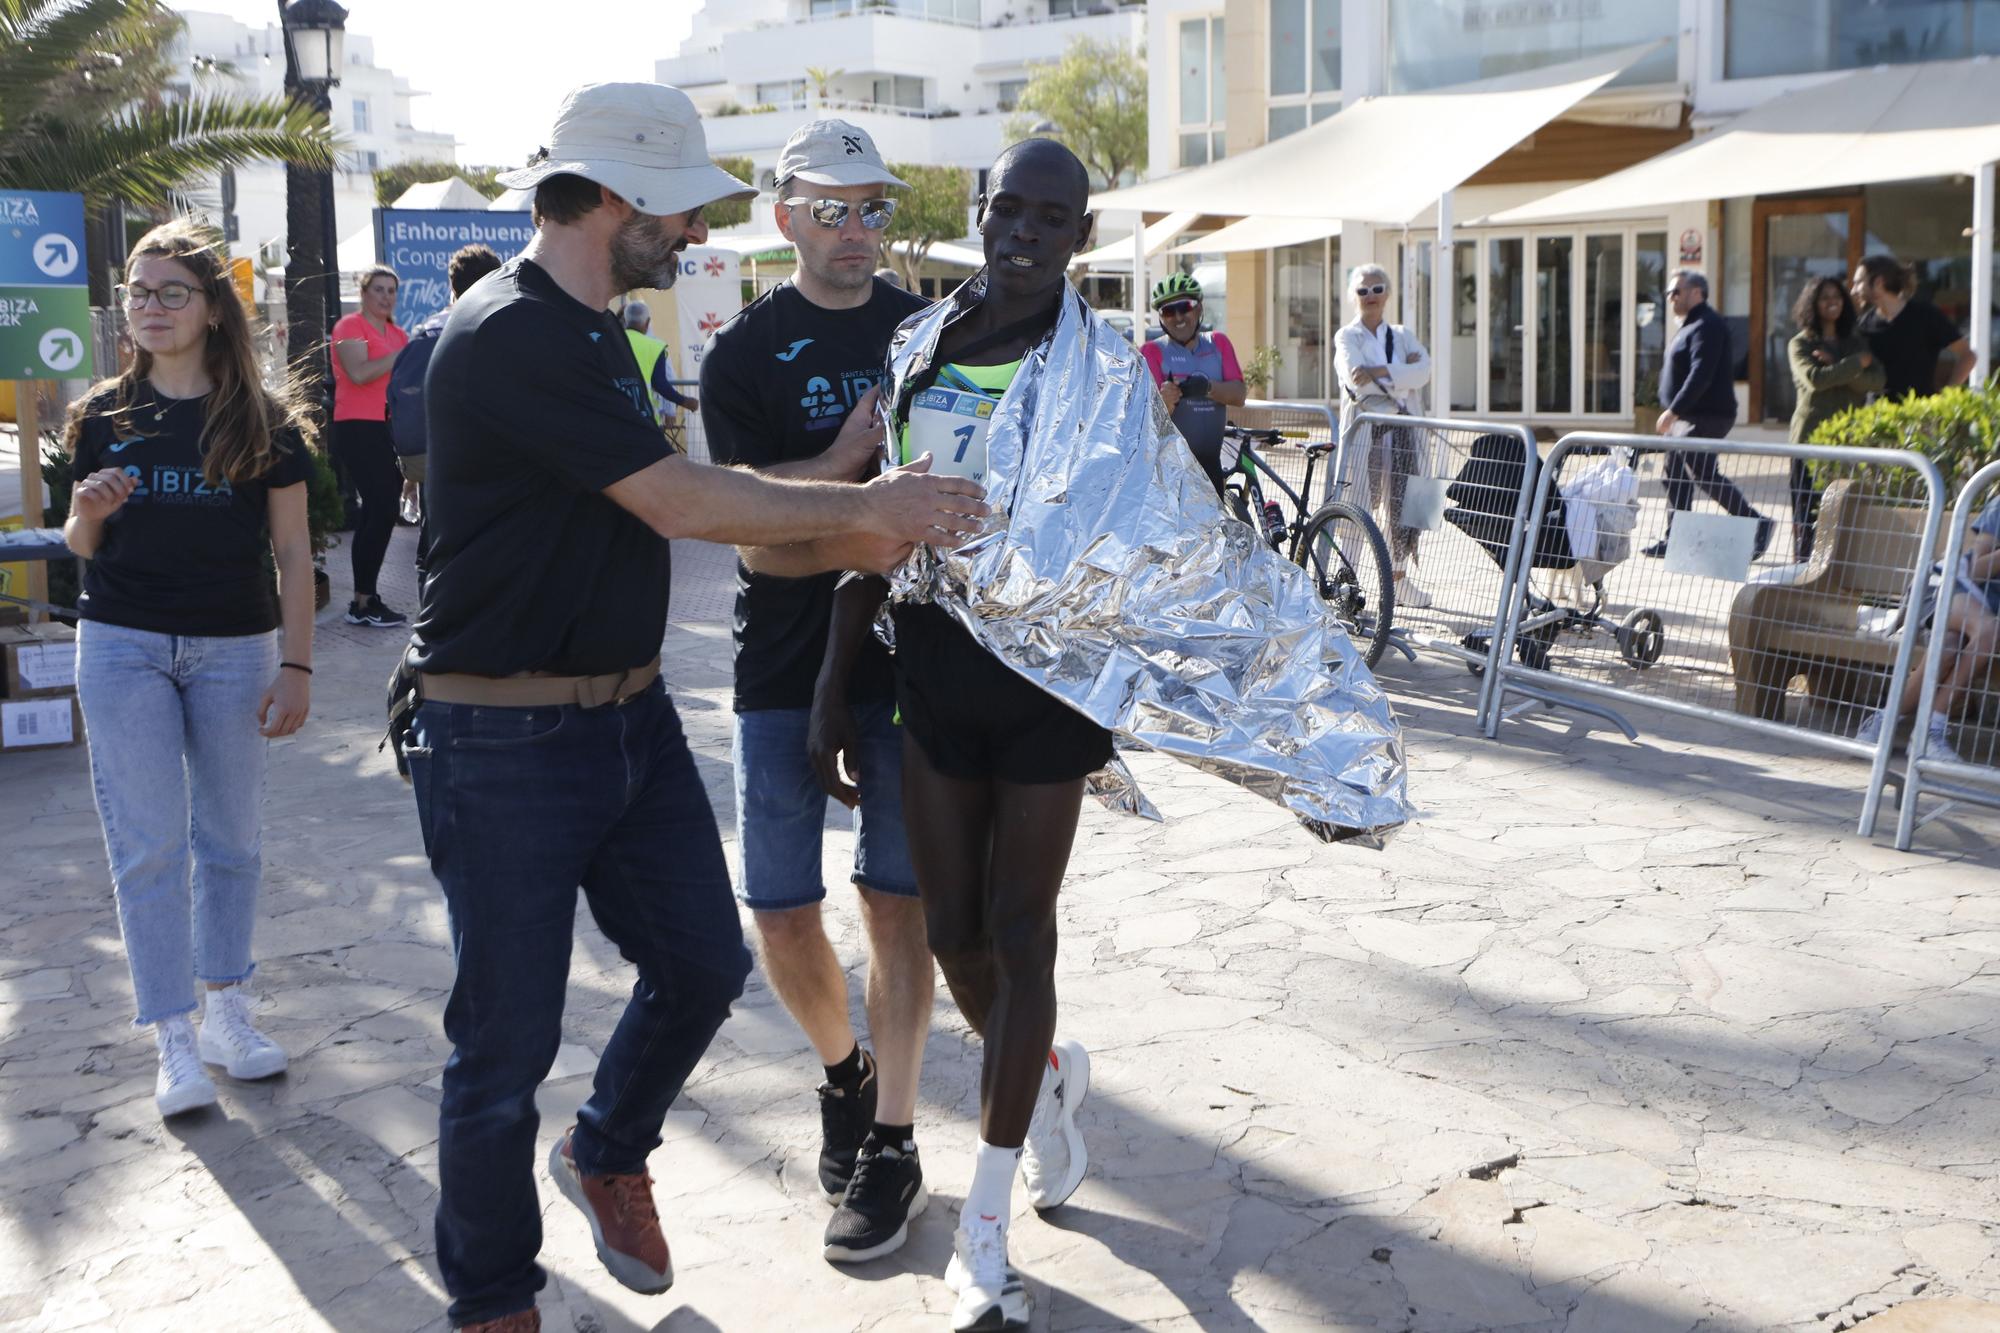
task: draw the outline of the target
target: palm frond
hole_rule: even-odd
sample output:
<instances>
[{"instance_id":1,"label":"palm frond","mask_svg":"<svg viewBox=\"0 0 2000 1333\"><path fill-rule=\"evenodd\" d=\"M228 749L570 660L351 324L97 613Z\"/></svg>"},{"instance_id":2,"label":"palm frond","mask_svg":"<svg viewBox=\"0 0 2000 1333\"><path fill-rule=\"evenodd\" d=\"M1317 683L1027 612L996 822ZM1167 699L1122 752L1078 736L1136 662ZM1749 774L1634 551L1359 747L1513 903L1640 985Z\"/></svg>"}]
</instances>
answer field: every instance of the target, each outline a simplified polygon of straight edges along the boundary
<instances>
[{"instance_id":1,"label":"palm frond","mask_svg":"<svg viewBox=\"0 0 2000 1333\"><path fill-rule=\"evenodd\" d=\"M0 133L9 133L47 108L55 88L69 75L91 59L113 57L113 33L121 26L157 11L157 0L79 0L66 5L47 0L0 0Z\"/></svg>"},{"instance_id":2,"label":"palm frond","mask_svg":"<svg viewBox=\"0 0 2000 1333\"><path fill-rule=\"evenodd\" d=\"M127 110L105 124L85 127L48 125L26 135L0 134L0 178L16 188L80 192L155 207L170 206L173 190L223 169L260 160L278 160L322 170L330 169L342 144L322 114L282 99L215 100Z\"/></svg>"}]
</instances>

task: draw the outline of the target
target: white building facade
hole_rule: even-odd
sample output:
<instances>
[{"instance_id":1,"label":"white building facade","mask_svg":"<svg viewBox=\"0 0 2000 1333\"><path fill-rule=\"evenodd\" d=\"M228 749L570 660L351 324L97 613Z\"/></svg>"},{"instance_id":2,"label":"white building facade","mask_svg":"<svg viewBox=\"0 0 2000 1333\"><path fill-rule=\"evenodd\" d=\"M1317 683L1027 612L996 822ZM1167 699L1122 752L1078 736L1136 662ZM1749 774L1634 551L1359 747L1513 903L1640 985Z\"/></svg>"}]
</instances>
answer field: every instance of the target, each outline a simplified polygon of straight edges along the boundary
<instances>
[{"instance_id":1,"label":"white building facade","mask_svg":"<svg viewBox=\"0 0 2000 1333\"><path fill-rule=\"evenodd\" d=\"M1425 91L1657 40L1665 44L1610 85L1490 164L1454 193L1451 329L1433 329L1434 220L1391 229L1345 220L1337 238L1228 258L1229 330L1239 347L1277 346L1284 359L1271 392L1282 397L1332 397L1331 332L1345 319L1344 272L1358 262L1379 262L1395 275L1400 314L1429 343L1451 339L1451 384L1433 389L1433 408L1488 418L1612 425L1648 405L1668 332L1663 289L1675 266L1702 267L1736 339L1740 401L1749 421L1785 421L1793 389L1783 356L1792 300L1809 276L1846 274L1863 254L1886 252L1917 268L1922 292L1965 329L1971 319L1971 179L1959 177L1862 187L1831 193L1705 201L1602 219L1510 228L1463 224L1650 158L1783 93L1870 65L2000 54L2000 0L1936 0L1888 6L1872 0L1431 0L1152 0L1149 17L1151 177L1245 151L1322 120L1356 97Z\"/></svg>"},{"instance_id":2,"label":"white building facade","mask_svg":"<svg viewBox=\"0 0 2000 1333\"><path fill-rule=\"evenodd\" d=\"M702 111L710 153L750 157L761 189L769 191L779 149L800 123L819 114L836 115L868 130L887 160L984 170L1003 146L1004 125L1035 65L1055 61L1079 37L1137 50L1144 37L1146 5L1143 0L733 0L704 6L678 55L657 62L656 79L686 90Z\"/></svg>"},{"instance_id":3,"label":"white building facade","mask_svg":"<svg viewBox=\"0 0 2000 1333\"><path fill-rule=\"evenodd\" d=\"M412 160L455 160L456 142L451 134L415 128L413 106L421 94L404 78L375 64L372 38L349 31L340 84L331 91L331 122L348 147L334 175L337 237L345 238L372 226L375 170ZM286 59L282 31L274 24L254 28L223 15L192 10L181 15L186 25L173 53L182 75L174 87L182 96L282 97ZM231 253L254 260L262 299L266 270L282 270L285 261L286 211L285 167L280 163L257 163L236 170L235 236ZM190 202L221 226L225 215L219 179L189 192Z\"/></svg>"}]
</instances>

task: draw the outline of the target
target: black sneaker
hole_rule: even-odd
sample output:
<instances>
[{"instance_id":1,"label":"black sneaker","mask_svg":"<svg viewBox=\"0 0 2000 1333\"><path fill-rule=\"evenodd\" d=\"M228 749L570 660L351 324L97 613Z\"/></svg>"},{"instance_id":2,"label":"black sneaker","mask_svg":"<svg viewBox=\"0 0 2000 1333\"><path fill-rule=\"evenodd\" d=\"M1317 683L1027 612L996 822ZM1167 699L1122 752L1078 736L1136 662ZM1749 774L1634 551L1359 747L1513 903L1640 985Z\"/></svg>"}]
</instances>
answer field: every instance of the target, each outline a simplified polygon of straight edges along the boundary
<instances>
[{"instance_id":1,"label":"black sneaker","mask_svg":"<svg viewBox=\"0 0 2000 1333\"><path fill-rule=\"evenodd\" d=\"M873 1056L864 1049L861 1054L863 1072L858 1083L850 1087L837 1087L827 1082L819 1086L823 1141L818 1163L818 1178L822 1193L829 1202L838 1203L844 1194L855 1169L857 1155L873 1124L877 1099L876 1065Z\"/></svg>"},{"instance_id":2,"label":"black sneaker","mask_svg":"<svg viewBox=\"0 0 2000 1333\"><path fill-rule=\"evenodd\" d=\"M1770 545L1775 532L1776 521L1768 516L1759 516L1753 544L1752 563L1761 559Z\"/></svg>"},{"instance_id":3,"label":"black sneaker","mask_svg":"<svg viewBox=\"0 0 2000 1333\"><path fill-rule=\"evenodd\" d=\"M1658 559L1664 558L1668 551L1668 542L1665 538L1643 549L1641 554L1647 558Z\"/></svg>"},{"instance_id":4,"label":"black sneaker","mask_svg":"<svg viewBox=\"0 0 2000 1333\"><path fill-rule=\"evenodd\" d=\"M345 615L346 623L379 627L398 627L408 624L406 615L386 606L377 595L372 595L358 607L351 603Z\"/></svg>"},{"instance_id":5,"label":"black sneaker","mask_svg":"<svg viewBox=\"0 0 2000 1333\"><path fill-rule=\"evenodd\" d=\"M826 1227L823 1254L831 1262L854 1263L878 1258L900 1249L907 1239L909 1221L924 1212L928 1199L918 1154L913 1144L907 1152L897 1146L868 1143L861 1148L852 1166L850 1184Z\"/></svg>"}]
</instances>

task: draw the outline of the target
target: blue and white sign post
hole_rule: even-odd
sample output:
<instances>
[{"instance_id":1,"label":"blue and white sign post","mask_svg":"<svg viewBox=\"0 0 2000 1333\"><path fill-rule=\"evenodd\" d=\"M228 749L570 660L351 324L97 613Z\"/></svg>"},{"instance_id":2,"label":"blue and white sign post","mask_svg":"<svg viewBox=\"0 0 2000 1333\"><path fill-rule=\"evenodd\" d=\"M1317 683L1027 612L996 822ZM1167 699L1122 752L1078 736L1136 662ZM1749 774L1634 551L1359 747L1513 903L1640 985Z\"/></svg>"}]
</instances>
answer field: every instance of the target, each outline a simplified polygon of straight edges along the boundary
<instances>
[{"instance_id":1,"label":"blue and white sign post","mask_svg":"<svg viewBox=\"0 0 2000 1333\"><path fill-rule=\"evenodd\" d=\"M405 330L412 329L449 304L448 263L452 254L467 244L486 244L504 261L517 255L535 235L532 220L527 212L409 209L376 209L376 250L380 262L395 271L399 280L399 297L395 319Z\"/></svg>"},{"instance_id":2,"label":"blue and white sign post","mask_svg":"<svg viewBox=\"0 0 2000 1333\"><path fill-rule=\"evenodd\" d=\"M82 195L0 189L0 379L13 380L19 434L22 523L27 528L41 528L44 514L39 458L40 427L36 381L90 377L93 373ZM38 603L47 597L45 566L38 561L28 565L26 597Z\"/></svg>"}]
</instances>

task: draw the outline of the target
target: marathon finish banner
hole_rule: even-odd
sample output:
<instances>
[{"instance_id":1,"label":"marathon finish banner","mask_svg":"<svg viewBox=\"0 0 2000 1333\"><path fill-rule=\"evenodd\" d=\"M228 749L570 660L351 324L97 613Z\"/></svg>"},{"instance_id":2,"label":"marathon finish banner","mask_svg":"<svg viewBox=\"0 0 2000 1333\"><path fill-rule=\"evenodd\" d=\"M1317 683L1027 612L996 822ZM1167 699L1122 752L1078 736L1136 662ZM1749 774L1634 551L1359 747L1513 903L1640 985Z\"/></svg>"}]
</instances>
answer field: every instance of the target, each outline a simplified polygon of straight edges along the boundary
<instances>
[{"instance_id":1,"label":"marathon finish banner","mask_svg":"<svg viewBox=\"0 0 2000 1333\"><path fill-rule=\"evenodd\" d=\"M407 209L375 209L374 213L377 260L395 271L400 282L396 321L403 329L412 329L449 304L448 263L452 254L469 243L488 245L503 261L516 256L535 235L529 212Z\"/></svg>"}]
</instances>

